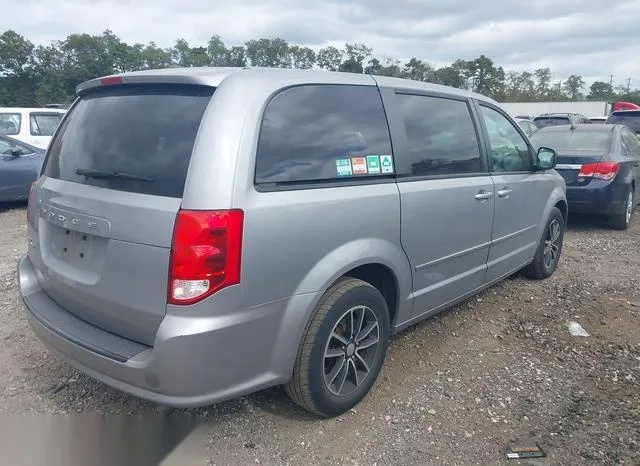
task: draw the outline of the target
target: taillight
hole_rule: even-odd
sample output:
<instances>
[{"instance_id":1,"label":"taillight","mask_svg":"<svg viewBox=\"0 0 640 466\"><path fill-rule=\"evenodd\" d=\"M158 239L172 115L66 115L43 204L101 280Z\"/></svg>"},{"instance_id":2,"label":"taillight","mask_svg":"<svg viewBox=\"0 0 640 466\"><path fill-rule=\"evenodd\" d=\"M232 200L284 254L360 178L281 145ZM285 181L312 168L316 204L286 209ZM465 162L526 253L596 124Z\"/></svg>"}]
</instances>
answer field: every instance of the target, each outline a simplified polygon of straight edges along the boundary
<instances>
[{"instance_id":1,"label":"taillight","mask_svg":"<svg viewBox=\"0 0 640 466\"><path fill-rule=\"evenodd\" d=\"M172 304L183 305L196 303L225 287L240 283L240 269L244 213L240 210L206 211L181 210L177 215L171 251L168 302Z\"/></svg>"},{"instance_id":2,"label":"taillight","mask_svg":"<svg viewBox=\"0 0 640 466\"><path fill-rule=\"evenodd\" d=\"M586 164L582 165L577 178L594 178L608 181L613 179L619 171L619 163L615 162L601 162L597 163Z\"/></svg>"}]
</instances>

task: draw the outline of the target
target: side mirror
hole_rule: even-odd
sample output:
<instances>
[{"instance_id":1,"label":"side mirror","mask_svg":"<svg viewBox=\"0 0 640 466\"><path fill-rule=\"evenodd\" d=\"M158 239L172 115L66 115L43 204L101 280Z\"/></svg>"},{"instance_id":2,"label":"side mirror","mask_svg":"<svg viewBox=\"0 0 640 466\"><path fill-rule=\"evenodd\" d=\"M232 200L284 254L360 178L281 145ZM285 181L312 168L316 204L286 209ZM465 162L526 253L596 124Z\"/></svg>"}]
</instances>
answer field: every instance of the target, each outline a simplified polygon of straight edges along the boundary
<instances>
[{"instance_id":1,"label":"side mirror","mask_svg":"<svg viewBox=\"0 0 640 466\"><path fill-rule=\"evenodd\" d=\"M17 147L12 147L11 150L10 155L15 158L16 158L22 155L22 151Z\"/></svg>"},{"instance_id":2,"label":"side mirror","mask_svg":"<svg viewBox=\"0 0 640 466\"><path fill-rule=\"evenodd\" d=\"M554 149L543 147L539 147L537 154L536 168L539 170L548 170L553 169L556 165L556 159L557 155Z\"/></svg>"}]
</instances>

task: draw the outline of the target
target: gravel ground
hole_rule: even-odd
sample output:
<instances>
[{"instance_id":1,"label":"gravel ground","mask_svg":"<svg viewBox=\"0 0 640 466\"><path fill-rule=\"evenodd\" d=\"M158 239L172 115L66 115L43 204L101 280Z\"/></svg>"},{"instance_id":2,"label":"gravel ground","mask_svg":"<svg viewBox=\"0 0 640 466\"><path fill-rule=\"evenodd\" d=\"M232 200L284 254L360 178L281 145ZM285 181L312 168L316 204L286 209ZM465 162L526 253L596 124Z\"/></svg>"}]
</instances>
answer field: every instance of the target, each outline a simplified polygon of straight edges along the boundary
<instances>
[{"instance_id":1,"label":"gravel ground","mask_svg":"<svg viewBox=\"0 0 640 466\"><path fill-rule=\"evenodd\" d=\"M559 269L552 278L538 283L517 276L442 314L405 331L392 340L386 363L373 392L353 411L339 418L322 421L312 418L292 405L279 387L212 407L175 412L199 416L208 428L208 464L359 464L363 465L450 464L640 464L640 273L640 217L627 232L614 231L586 219L571 220ZM65 414L95 412L113 414L142 414L160 412L164 409L118 392L79 373L49 354L29 329L15 286L15 263L25 249L25 205L11 205L0 211L0 310L0 414L52 413ZM520 462L503 458L507 443L538 444L548 453L547 459ZM588 338L570 336L566 324L574 319L590 333Z\"/></svg>"}]
</instances>

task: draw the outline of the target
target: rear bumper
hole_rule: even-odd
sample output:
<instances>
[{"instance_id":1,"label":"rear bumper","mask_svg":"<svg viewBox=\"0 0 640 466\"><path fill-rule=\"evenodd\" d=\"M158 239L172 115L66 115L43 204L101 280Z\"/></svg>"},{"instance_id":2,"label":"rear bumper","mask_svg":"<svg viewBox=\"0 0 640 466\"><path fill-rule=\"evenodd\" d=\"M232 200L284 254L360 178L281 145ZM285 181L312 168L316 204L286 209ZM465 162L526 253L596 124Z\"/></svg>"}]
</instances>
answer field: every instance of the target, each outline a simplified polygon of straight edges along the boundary
<instances>
[{"instance_id":1,"label":"rear bumper","mask_svg":"<svg viewBox=\"0 0 640 466\"><path fill-rule=\"evenodd\" d=\"M216 403L285 382L290 375L304 319L292 317L289 313L294 310L300 311L311 304L312 295L303 295L262 305L254 308L204 315L201 310L196 314L185 309L183 316L168 312L159 328L153 347L143 346L130 341L127 358L112 357L98 348L107 336L95 337L106 332L83 321L89 328L82 330L69 324L75 317L49 298L39 285L35 270L28 256L21 261L18 269L20 290L30 324L39 339L62 359L86 374L115 388L152 402L177 407L196 407ZM63 316L55 319L42 318L51 315ZM110 333L112 338L128 341Z\"/></svg>"},{"instance_id":2,"label":"rear bumper","mask_svg":"<svg viewBox=\"0 0 640 466\"><path fill-rule=\"evenodd\" d=\"M622 183L610 182L604 182L600 180L592 180L587 186L567 186L567 200L570 213L592 214L601 215L612 216L621 212L626 202L627 190L627 185Z\"/></svg>"}]
</instances>

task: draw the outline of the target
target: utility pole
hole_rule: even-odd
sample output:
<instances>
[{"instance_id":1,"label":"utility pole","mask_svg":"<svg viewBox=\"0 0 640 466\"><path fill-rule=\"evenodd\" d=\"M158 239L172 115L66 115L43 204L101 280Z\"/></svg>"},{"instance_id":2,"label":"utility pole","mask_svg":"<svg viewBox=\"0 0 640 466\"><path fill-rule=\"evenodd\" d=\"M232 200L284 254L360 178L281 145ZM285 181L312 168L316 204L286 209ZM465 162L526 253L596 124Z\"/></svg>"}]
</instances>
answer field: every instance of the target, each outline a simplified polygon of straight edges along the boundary
<instances>
[{"instance_id":1,"label":"utility pole","mask_svg":"<svg viewBox=\"0 0 640 466\"><path fill-rule=\"evenodd\" d=\"M627 94L631 93L630 92L630 87L631 79L630 76L627 80Z\"/></svg>"},{"instance_id":2,"label":"utility pole","mask_svg":"<svg viewBox=\"0 0 640 466\"><path fill-rule=\"evenodd\" d=\"M614 75L612 74L610 75L609 88L609 99L613 99L613 81Z\"/></svg>"}]
</instances>

